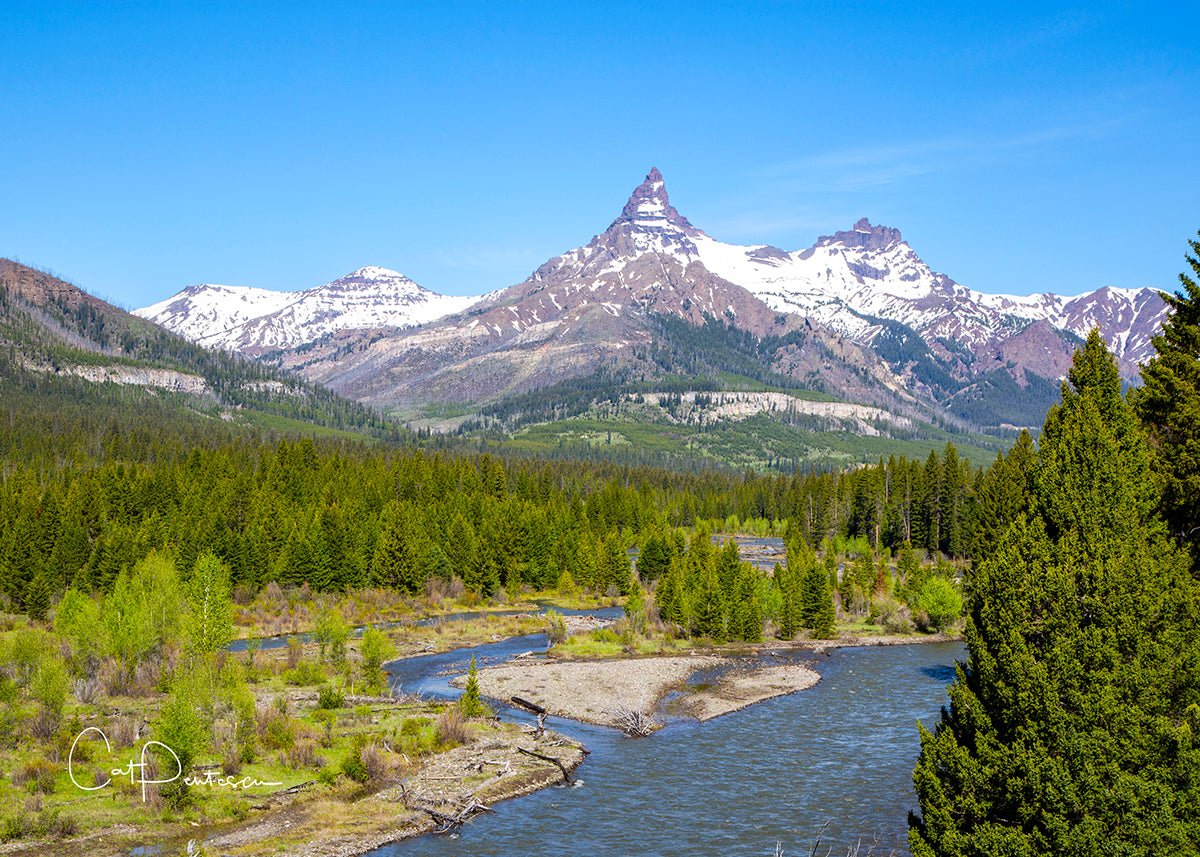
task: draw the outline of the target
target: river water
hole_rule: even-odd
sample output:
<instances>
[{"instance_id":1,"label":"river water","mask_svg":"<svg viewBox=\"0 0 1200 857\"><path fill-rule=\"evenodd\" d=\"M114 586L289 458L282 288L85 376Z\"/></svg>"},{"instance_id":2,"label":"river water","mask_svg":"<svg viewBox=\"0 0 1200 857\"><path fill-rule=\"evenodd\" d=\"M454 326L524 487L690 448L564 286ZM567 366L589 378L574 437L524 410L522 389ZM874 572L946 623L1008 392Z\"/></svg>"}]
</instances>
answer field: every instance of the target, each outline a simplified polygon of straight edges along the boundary
<instances>
[{"instance_id":1,"label":"river water","mask_svg":"<svg viewBox=\"0 0 1200 857\"><path fill-rule=\"evenodd\" d=\"M796 654L797 659L814 663L822 680L809 690L774 699L705 723L675 721L649 738L629 739L612 730L551 718L548 726L583 741L592 752L575 774L577 785L552 787L523 798L496 804L495 813L478 816L453 836L427 836L386 846L371 853L376 857L414 855L534 857L580 853L592 857L627 855L774 855L777 842L788 855L807 855L819 837L818 855L841 855L861 841L861 855L907 854L907 812L916 806L910 775L920 748L916 723L932 727L946 698L945 687L965 649L957 642L834 650L827 656ZM400 661L387 665L404 690L438 696L456 696L441 671L464 672L472 652L482 664L546 646L544 634L466 650ZM505 709L505 718L528 719L524 714Z\"/></svg>"}]
</instances>

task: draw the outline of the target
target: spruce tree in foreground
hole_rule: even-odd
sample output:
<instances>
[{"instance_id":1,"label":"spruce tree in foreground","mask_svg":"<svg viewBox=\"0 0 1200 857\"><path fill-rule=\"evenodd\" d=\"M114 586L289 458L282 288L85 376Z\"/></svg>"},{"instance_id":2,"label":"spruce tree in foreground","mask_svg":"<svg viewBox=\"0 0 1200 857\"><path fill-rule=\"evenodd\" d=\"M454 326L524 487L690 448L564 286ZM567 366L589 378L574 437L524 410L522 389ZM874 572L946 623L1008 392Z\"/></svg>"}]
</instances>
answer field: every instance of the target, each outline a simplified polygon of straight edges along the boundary
<instances>
[{"instance_id":1,"label":"spruce tree in foreground","mask_svg":"<svg viewBox=\"0 0 1200 857\"><path fill-rule=\"evenodd\" d=\"M1200 570L1200 285L1185 273L1180 273L1183 290L1175 294L1159 293L1172 311L1160 334L1153 339L1156 354L1142 370L1143 385L1134 396L1139 415L1149 431L1153 452L1153 467L1161 482L1164 514L1170 527L1180 541L1191 548L1194 567ZM1200 241L1190 239L1189 244L1195 255L1185 257L1196 278L1200 280Z\"/></svg>"},{"instance_id":2,"label":"spruce tree in foreground","mask_svg":"<svg viewBox=\"0 0 1200 857\"><path fill-rule=\"evenodd\" d=\"M1048 413L1031 482L1030 513L1021 513L975 572L966 634L969 656L949 690L951 702L934 734L921 730L922 751L913 777L922 813L910 817L910 844L914 855L1172 855L1200 853L1200 651L1197 641L1196 593L1186 560L1157 517L1146 440L1121 392L1116 366L1095 331L1074 358L1061 403Z\"/></svg>"}]
</instances>

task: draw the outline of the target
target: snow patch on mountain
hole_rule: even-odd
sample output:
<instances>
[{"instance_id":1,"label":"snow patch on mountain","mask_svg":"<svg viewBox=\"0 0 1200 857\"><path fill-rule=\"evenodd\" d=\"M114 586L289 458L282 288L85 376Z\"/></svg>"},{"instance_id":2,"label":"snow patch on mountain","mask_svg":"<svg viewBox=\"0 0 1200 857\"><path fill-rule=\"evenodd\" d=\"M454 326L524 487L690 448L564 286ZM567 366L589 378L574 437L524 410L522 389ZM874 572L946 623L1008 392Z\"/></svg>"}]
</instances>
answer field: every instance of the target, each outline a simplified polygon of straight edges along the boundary
<instances>
[{"instance_id":1,"label":"snow patch on mountain","mask_svg":"<svg viewBox=\"0 0 1200 857\"><path fill-rule=\"evenodd\" d=\"M251 354L296 347L337 331L364 328L402 328L416 326L465 309L480 298L473 296L444 296L424 288L396 271L369 265L325 285L297 292L283 292L252 288L204 285L191 287L164 301L134 312L203 345Z\"/></svg>"}]
</instances>

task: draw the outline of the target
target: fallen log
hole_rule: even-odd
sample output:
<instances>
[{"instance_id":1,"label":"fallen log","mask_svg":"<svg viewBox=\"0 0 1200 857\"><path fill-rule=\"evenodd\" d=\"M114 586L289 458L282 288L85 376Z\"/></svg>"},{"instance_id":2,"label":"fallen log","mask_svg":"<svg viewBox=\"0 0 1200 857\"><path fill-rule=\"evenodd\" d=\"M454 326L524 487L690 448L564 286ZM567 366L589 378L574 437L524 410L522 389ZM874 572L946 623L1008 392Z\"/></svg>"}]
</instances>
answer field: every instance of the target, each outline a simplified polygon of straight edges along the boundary
<instances>
[{"instance_id":1,"label":"fallen log","mask_svg":"<svg viewBox=\"0 0 1200 857\"><path fill-rule=\"evenodd\" d=\"M568 771L561 761L553 757L534 752L521 747L516 747L520 753L552 763L559 767L562 772L565 782L569 784L571 783L570 775Z\"/></svg>"},{"instance_id":2,"label":"fallen log","mask_svg":"<svg viewBox=\"0 0 1200 857\"><path fill-rule=\"evenodd\" d=\"M511 702L534 713L544 715L549 712L543 707L535 703L514 695L509 698Z\"/></svg>"}]
</instances>

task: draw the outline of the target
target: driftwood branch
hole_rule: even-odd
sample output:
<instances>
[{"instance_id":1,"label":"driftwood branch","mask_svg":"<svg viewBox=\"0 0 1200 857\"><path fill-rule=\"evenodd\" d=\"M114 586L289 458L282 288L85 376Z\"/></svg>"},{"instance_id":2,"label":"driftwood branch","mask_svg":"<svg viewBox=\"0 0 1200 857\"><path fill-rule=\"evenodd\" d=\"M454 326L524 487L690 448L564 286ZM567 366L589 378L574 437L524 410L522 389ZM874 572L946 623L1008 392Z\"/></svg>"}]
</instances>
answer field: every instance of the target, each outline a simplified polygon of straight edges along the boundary
<instances>
[{"instance_id":1,"label":"driftwood branch","mask_svg":"<svg viewBox=\"0 0 1200 857\"><path fill-rule=\"evenodd\" d=\"M561 761L553 757L545 755L519 747L518 751L523 754L555 764L562 772L565 782L569 784L571 781L570 775L568 771Z\"/></svg>"},{"instance_id":2,"label":"driftwood branch","mask_svg":"<svg viewBox=\"0 0 1200 857\"><path fill-rule=\"evenodd\" d=\"M545 708L533 702L529 701L517 696L511 696L510 699L511 702L536 714L544 715L548 713Z\"/></svg>"},{"instance_id":3,"label":"driftwood branch","mask_svg":"<svg viewBox=\"0 0 1200 857\"><path fill-rule=\"evenodd\" d=\"M473 796L467 804L458 804L461 808L457 815L451 816L428 807L420 807L423 811L430 815L439 826L433 832L437 834L443 834L459 827L474 815L480 812L492 812L491 808L485 805Z\"/></svg>"},{"instance_id":4,"label":"driftwood branch","mask_svg":"<svg viewBox=\"0 0 1200 857\"><path fill-rule=\"evenodd\" d=\"M642 711L631 709L621 704L615 711L611 712L614 716L614 724L630 737L641 737L648 736L660 726L653 716Z\"/></svg>"}]
</instances>

